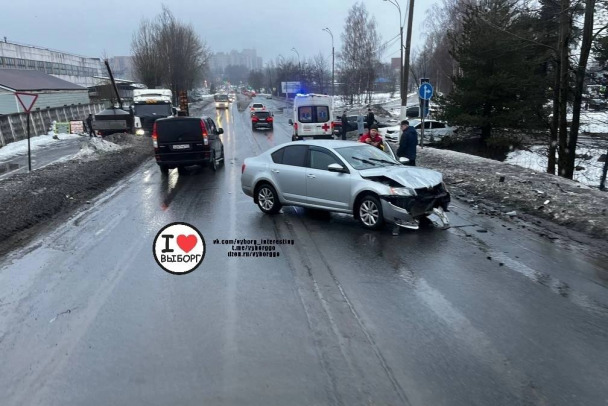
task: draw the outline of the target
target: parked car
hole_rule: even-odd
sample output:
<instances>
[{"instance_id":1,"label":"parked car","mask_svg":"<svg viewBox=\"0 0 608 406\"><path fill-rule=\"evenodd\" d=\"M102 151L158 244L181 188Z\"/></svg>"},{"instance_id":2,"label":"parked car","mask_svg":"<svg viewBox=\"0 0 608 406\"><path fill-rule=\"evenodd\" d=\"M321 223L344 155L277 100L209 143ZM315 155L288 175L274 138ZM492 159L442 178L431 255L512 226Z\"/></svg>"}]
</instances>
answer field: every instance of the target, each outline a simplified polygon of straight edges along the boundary
<instances>
[{"instance_id":1,"label":"parked car","mask_svg":"<svg viewBox=\"0 0 608 406\"><path fill-rule=\"evenodd\" d=\"M252 125L252 130L254 131L260 128L266 128L272 130L273 128L274 118L272 112L262 111L257 111L252 113L251 117Z\"/></svg>"},{"instance_id":2,"label":"parked car","mask_svg":"<svg viewBox=\"0 0 608 406\"><path fill-rule=\"evenodd\" d=\"M445 122L434 120L425 120L424 125L424 143L431 143L440 141L442 137L454 135L457 131L456 127L452 127ZM392 142L398 142L401 135L401 130L386 133L385 140ZM422 121L418 119L409 120L410 126L414 127L420 136L421 135Z\"/></svg>"},{"instance_id":3,"label":"parked car","mask_svg":"<svg viewBox=\"0 0 608 406\"><path fill-rule=\"evenodd\" d=\"M171 117L157 120L154 124L152 136L155 158L160 170L165 174L172 168L180 168L192 165L210 166L215 171L224 161L224 148L220 135L224 133L222 128L218 128L213 120L209 117L198 118L194 117Z\"/></svg>"},{"instance_id":4,"label":"parked car","mask_svg":"<svg viewBox=\"0 0 608 406\"><path fill-rule=\"evenodd\" d=\"M278 213L282 205L292 205L351 214L367 229L378 229L386 222L407 228L417 229L421 220L433 214L437 215L446 227L449 223L446 213L451 198L443 182L442 174L432 170L404 165L396 160L390 147L383 151L367 144L349 141L312 140L293 142L277 146L256 157L246 158L242 166L241 184L243 192L252 198L262 212L269 214Z\"/></svg>"}]
</instances>

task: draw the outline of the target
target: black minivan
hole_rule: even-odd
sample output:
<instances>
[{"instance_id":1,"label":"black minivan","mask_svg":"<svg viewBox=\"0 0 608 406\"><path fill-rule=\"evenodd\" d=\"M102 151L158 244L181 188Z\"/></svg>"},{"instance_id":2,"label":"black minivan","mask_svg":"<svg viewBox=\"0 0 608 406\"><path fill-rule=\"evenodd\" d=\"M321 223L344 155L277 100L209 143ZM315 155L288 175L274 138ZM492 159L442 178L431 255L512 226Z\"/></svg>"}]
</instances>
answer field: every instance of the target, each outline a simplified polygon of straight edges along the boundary
<instances>
[{"instance_id":1,"label":"black minivan","mask_svg":"<svg viewBox=\"0 0 608 406\"><path fill-rule=\"evenodd\" d=\"M191 117L172 117L155 120L152 136L156 161L162 173L168 173L169 169L195 165L209 166L215 171L224 161L224 147L219 135L223 134L223 128L217 128L214 121L208 117L199 118Z\"/></svg>"}]
</instances>

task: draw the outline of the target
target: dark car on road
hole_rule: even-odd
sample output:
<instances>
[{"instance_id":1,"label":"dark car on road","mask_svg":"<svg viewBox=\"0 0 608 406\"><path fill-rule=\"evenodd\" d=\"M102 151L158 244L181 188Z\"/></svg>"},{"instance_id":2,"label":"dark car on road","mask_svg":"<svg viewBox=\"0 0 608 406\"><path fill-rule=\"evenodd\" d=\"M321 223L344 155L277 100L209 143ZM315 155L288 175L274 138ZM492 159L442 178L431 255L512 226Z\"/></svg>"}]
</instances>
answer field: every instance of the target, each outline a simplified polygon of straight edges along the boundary
<instances>
[{"instance_id":1,"label":"dark car on road","mask_svg":"<svg viewBox=\"0 0 608 406\"><path fill-rule=\"evenodd\" d=\"M274 119L271 112L263 111L257 111L253 112L251 116L252 130L256 130L260 128L266 128L272 130L273 128Z\"/></svg>"},{"instance_id":2,"label":"dark car on road","mask_svg":"<svg viewBox=\"0 0 608 406\"><path fill-rule=\"evenodd\" d=\"M186 166L195 165L209 166L215 171L224 160L224 148L220 135L224 133L222 128L218 128L213 120L208 117L199 118L191 117L175 117L156 120L154 125L152 136L156 161L162 173L167 173L172 168L181 168Z\"/></svg>"}]
</instances>

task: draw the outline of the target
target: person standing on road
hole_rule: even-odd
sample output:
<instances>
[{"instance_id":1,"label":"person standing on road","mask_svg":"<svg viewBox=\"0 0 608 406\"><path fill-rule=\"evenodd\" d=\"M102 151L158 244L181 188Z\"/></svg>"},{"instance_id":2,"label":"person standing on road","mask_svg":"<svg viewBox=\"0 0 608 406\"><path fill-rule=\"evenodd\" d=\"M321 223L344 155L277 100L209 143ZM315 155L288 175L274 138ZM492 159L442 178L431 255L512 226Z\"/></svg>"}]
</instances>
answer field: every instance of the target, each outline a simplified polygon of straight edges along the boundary
<instances>
[{"instance_id":1,"label":"person standing on road","mask_svg":"<svg viewBox=\"0 0 608 406\"><path fill-rule=\"evenodd\" d=\"M406 165L415 166L416 154L416 150L418 142L418 135L416 131L413 127L409 126L409 121L405 120L401 121L401 126L402 134L400 139L399 146L397 152L397 157L406 157L409 161Z\"/></svg>"},{"instance_id":2,"label":"person standing on road","mask_svg":"<svg viewBox=\"0 0 608 406\"><path fill-rule=\"evenodd\" d=\"M86 120L86 122L90 138L95 136L95 133L92 126L93 118L92 114L89 114L89 115Z\"/></svg>"},{"instance_id":3,"label":"person standing on road","mask_svg":"<svg viewBox=\"0 0 608 406\"><path fill-rule=\"evenodd\" d=\"M346 140L346 134L348 130L348 120L346 115L346 111L344 111L341 117L341 138L342 140Z\"/></svg>"},{"instance_id":4,"label":"person standing on road","mask_svg":"<svg viewBox=\"0 0 608 406\"><path fill-rule=\"evenodd\" d=\"M360 111L359 114L357 116L357 124L358 136L361 137L363 136L364 130L364 117L362 113Z\"/></svg>"},{"instance_id":5,"label":"person standing on road","mask_svg":"<svg viewBox=\"0 0 608 406\"><path fill-rule=\"evenodd\" d=\"M368 128L371 129L375 122L375 117L373 112L371 108L368 108L368 113L365 120Z\"/></svg>"}]
</instances>

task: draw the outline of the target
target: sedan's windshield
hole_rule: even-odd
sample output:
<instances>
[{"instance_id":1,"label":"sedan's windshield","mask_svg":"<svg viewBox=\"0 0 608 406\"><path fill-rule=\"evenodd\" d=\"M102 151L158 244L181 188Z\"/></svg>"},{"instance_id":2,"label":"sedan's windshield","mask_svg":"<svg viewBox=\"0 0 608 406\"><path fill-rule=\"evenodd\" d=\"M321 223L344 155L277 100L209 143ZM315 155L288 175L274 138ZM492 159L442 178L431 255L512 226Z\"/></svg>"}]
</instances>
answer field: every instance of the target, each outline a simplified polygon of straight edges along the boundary
<instances>
[{"instance_id":1,"label":"sedan's windshield","mask_svg":"<svg viewBox=\"0 0 608 406\"><path fill-rule=\"evenodd\" d=\"M375 147L363 144L355 146L336 148L336 152L342 156L354 169L361 170L395 165L400 164L393 159L390 155Z\"/></svg>"}]
</instances>

